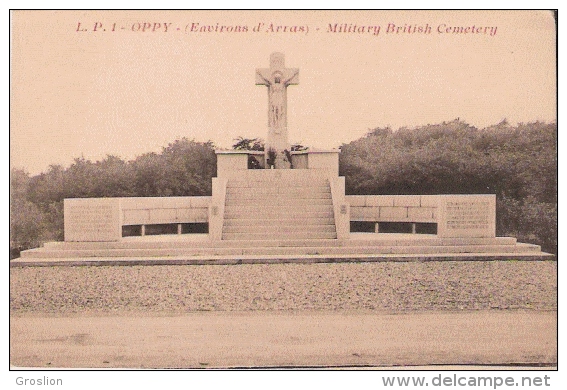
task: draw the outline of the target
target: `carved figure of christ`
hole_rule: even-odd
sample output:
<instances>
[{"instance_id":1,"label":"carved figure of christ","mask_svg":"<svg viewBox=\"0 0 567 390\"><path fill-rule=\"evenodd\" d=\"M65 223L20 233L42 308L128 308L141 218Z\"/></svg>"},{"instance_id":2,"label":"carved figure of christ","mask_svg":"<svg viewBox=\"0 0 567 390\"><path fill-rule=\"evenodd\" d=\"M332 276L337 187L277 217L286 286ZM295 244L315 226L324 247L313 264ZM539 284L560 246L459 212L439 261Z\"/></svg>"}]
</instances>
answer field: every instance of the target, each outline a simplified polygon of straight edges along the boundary
<instances>
[{"instance_id":1,"label":"carved figure of christ","mask_svg":"<svg viewBox=\"0 0 567 390\"><path fill-rule=\"evenodd\" d=\"M273 148L277 151L281 151L288 149L287 128L287 87L290 85L295 85L299 83L299 69L295 68L285 68L284 55L281 53L273 53L270 57L270 68L256 69L256 85L263 85L268 87L268 135L266 149Z\"/></svg>"}]
</instances>

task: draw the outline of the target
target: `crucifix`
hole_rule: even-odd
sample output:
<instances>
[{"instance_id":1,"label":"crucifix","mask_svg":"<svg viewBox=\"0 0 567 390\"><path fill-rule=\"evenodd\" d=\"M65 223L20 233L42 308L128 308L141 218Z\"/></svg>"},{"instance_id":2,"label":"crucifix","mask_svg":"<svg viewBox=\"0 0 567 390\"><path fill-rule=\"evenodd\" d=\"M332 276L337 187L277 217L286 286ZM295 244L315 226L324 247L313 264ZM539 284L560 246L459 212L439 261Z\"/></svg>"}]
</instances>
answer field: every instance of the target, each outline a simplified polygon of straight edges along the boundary
<instances>
[{"instance_id":1,"label":"crucifix","mask_svg":"<svg viewBox=\"0 0 567 390\"><path fill-rule=\"evenodd\" d=\"M299 84L299 69L295 68L285 68L285 61L283 53L272 53L270 57L270 68L256 69L256 85L263 85L268 87L268 134L266 146L266 152L272 148L278 156L275 162L276 168L289 168L290 162L285 160L284 150L289 150L287 127L287 87L290 85L295 85Z\"/></svg>"}]
</instances>

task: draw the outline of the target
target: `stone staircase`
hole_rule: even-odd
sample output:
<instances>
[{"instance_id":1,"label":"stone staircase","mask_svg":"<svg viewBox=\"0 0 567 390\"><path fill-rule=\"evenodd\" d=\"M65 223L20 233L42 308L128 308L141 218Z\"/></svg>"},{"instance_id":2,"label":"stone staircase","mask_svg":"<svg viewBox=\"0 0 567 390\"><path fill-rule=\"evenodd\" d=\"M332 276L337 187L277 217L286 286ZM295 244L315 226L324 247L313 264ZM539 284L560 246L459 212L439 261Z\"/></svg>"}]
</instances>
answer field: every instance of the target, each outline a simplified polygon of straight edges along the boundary
<instances>
[{"instance_id":1,"label":"stone staircase","mask_svg":"<svg viewBox=\"0 0 567 390\"><path fill-rule=\"evenodd\" d=\"M228 180L227 187L222 240L242 240L246 241L271 240L294 240L301 239L318 240L333 239L337 238L330 185L327 178L288 174L282 176L266 175L261 175L251 180Z\"/></svg>"}]
</instances>

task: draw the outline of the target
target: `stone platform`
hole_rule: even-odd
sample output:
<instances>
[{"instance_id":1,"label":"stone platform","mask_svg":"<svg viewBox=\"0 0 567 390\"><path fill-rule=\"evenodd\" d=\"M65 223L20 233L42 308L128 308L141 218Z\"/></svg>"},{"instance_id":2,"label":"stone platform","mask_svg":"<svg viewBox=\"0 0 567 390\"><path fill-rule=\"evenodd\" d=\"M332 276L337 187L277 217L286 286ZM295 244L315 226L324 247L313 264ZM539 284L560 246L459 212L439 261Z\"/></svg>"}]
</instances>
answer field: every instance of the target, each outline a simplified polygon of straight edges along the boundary
<instances>
[{"instance_id":1,"label":"stone platform","mask_svg":"<svg viewBox=\"0 0 567 390\"><path fill-rule=\"evenodd\" d=\"M73 198L64 200L64 242L47 243L41 248L23 251L20 258L10 262L13 266L74 265L202 264L240 264L245 263L401 261L486 260L512 259L535 260L554 258L535 245L519 243L513 237L496 237L496 194L409 194L387 195L367 194L345 195L345 177L339 175L339 150L293 150L287 136L287 86L299 84L299 68L286 68L283 53L271 53L269 68L256 69L255 84L268 87L268 135L264 151L238 150L217 150L217 175L211 179L211 196L92 198ZM351 230L376 232L359 234ZM208 233L197 235L196 231Z\"/></svg>"},{"instance_id":2,"label":"stone platform","mask_svg":"<svg viewBox=\"0 0 567 390\"><path fill-rule=\"evenodd\" d=\"M517 260L552 260L552 255L542 252L537 245L520 243L511 237L479 238L441 238L436 235L384 233L379 234L367 233L351 233L350 239L296 239L274 240L231 240L211 241L206 234L133 237L125 238L118 242L54 242L45 244L44 247L22 252L22 257L11 261L11 266L90 265L156 265L177 264L181 265L220 264L279 263L293 262L304 263L338 262L403 261L437 261L460 260L464 261Z\"/></svg>"}]
</instances>

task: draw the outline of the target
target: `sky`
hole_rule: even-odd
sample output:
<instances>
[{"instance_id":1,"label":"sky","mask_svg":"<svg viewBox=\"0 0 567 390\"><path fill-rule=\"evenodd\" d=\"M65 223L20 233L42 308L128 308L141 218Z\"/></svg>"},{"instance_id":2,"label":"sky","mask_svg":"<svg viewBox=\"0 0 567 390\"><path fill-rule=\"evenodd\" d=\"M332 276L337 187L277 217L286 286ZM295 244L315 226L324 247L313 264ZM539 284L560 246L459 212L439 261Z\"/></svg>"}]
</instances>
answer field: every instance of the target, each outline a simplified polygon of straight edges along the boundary
<instances>
[{"instance_id":1,"label":"sky","mask_svg":"<svg viewBox=\"0 0 567 390\"><path fill-rule=\"evenodd\" d=\"M555 26L552 14L544 11L15 11L11 12L10 165L36 175L54 164L69 166L77 156L96 161L110 154L128 160L147 152L157 152L181 136L198 141L212 140L219 148L229 148L237 136L267 138L267 87L255 85L255 69L268 67L271 52L284 52L287 67L299 69L299 84L288 87L288 141L318 148L334 148L359 138L375 127L414 127L459 119L480 128L507 120L511 123L556 120L556 51Z\"/></svg>"}]
</instances>

